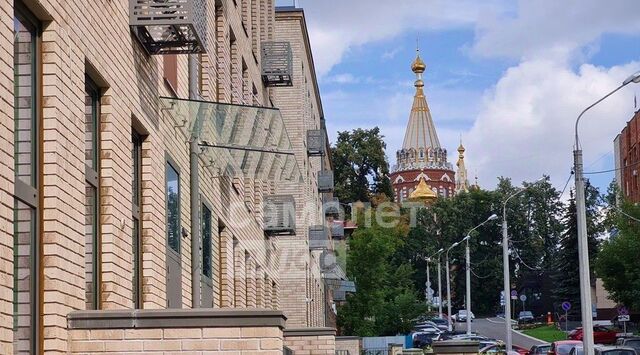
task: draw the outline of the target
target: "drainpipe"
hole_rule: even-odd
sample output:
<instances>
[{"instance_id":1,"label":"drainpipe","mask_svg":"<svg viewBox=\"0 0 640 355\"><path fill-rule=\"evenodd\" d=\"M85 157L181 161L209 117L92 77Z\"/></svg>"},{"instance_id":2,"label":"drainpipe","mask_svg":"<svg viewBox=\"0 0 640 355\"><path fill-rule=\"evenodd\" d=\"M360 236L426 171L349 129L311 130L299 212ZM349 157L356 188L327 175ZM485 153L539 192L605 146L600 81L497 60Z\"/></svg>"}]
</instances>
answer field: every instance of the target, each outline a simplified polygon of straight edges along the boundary
<instances>
[{"instance_id":1,"label":"drainpipe","mask_svg":"<svg viewBox=\"0 0 640 355\"><path fill-rule=\"evenodd\" d=\"M190 138L190 196L191 214L190 218L191 224L191 254L192 288L192 308L201 308L201 293L200 248L200 226L199 211L200 207L199 198L199 154L200 148L198 144L198 140L197 133L193 132ZM195 55L191 54L188 58L189 88L189 99L199 99L198 88L199 90L198 65Z\"/></svg>"}]
</instances>

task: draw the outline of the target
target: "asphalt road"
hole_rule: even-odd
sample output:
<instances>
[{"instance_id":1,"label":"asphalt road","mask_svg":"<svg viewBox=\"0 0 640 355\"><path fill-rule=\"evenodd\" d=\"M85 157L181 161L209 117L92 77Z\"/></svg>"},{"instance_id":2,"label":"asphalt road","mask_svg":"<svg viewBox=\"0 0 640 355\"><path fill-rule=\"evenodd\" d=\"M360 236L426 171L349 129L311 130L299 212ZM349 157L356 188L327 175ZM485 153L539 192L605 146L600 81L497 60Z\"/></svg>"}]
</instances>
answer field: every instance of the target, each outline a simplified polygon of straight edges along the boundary
<instances>
[{"instance_id":1,"label":"asphalt road","mask_svg":"<svg viewBox=\"0 0 640 355\"><path fill-rule=\"evenodd\" d=\"M475 319L471 325L472 332L491 338L505 341L505 329L504 320L499 318L487 318L485 319ZM533 339L512 331L512 340L514 345L520 346L528 349L534 345L544 343L541 341ZM456 330L466 331L466 323L456 323Z\"/></svg>"}]
</instances>

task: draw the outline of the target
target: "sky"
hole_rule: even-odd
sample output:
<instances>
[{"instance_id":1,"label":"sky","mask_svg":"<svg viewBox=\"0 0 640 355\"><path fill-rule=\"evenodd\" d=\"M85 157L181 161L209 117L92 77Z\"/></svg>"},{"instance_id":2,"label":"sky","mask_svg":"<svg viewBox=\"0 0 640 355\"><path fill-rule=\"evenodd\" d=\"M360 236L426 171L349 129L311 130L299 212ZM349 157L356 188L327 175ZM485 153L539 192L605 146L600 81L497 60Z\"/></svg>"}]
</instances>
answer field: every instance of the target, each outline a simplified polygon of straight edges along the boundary
<instances>
[{"instance_id":1,"label":"sky","mask_svg":"<svg viewBox=\"0 0 640 355\"><path fill-rule=\"evenodd\" d=\"M481 0L297 0L305 12L329 135L333 144L338 131L379 126L385 138L390 165L395 164L395 153L401 146L413 98L415 76L410 69L418 41L421 55L426 64L425 91L441 143L448 151L449 161L455 164L460 138L467 149L466 162L470 178L477 176L482 188L495 188L498 176L511 177L515 184L536 180L544 174L550 176L553 184L561 190L569 178L572 165L573 130L576 117L583 109L621 84L624 79L640 69L640 0ZM580 132L586 173L613 169L613 140L634 113L634 95L640 96L640 84L630 84L585 115L581 123ZM589 174L592 183L604 190L614 177L614 173ZM294 0L278 0L276 5L291 5Z\"/></svg>"}]
</instances>

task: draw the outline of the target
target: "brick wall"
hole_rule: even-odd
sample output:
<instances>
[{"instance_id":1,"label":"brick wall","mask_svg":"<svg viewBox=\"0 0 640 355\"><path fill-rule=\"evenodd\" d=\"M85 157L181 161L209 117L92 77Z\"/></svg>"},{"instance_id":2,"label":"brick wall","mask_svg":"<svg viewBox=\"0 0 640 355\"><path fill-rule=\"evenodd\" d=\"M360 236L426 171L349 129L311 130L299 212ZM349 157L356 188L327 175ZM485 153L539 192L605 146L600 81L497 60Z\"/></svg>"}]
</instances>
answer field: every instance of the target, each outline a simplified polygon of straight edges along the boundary
<instances>
[{"instance_id":1,"label":"brick wall","mask_svg":"<svg viewBox=\"0 0 640 355\"><path fill-rule=\"evenodd\" d=\"M308 354L317 355L334 355L336 350L335 335L335 329L331 328L304 328L300 329L286 329L284 333L284 345L290 348L297 355L304 355Z\"/></svg>"},{"instance_id":2,"label":"brick wall","mask_svg":"<svg viewBox=\"0 0 640 355\"><path fill-rule=\"evenodd\" d=\"M349 351L349 354L356 355L361 353L361 338L357 337L347 336L336 336L335 339L335 349L336 351L340 350Z\"/></svg>"},{"instance_id":3,"label":"brick wall","mask_svg":"<svg viewBox=\"0 0 640 355\"><path fill-rule=\"evenodd\" d=\"M77 312L70 315L69 354L76 354L169 353L174 354L187 353L236 354L281 355L283 347L283 328L285 319L280 312L257 310L235 312L234 310L200 311L179 310L177 311L157 312L143 311L136 315L124 312L113 312L101 315L89 312Z\"/></svg>"},{"instance_id":4,"label":"brick wall","mask_svg":"<svg viewBox=\"0 0 640 355\"><path fill-rule=\"evenodd\" d=\"M313 327L324 326L324 285L322 281L317 254L309 253L308 228L312 225L323 224L321 195L317 192L317 173L321 168L321 158L307 156L306 133L308 129L321 129L322 108L319 94L316 90L316 80L303 12L299 10L292 11L277 11L276 16L276 39L280 41L288 41L291 45L293 53L293 87L276 87L273 91L274 103L281 111L304 180L304 184L279 184L278 191L294 195L296 202L296 236L278 239L280 251L282 285L283 289L281 301L288 320L289 327Z\"/></svg>"}]
</instances>

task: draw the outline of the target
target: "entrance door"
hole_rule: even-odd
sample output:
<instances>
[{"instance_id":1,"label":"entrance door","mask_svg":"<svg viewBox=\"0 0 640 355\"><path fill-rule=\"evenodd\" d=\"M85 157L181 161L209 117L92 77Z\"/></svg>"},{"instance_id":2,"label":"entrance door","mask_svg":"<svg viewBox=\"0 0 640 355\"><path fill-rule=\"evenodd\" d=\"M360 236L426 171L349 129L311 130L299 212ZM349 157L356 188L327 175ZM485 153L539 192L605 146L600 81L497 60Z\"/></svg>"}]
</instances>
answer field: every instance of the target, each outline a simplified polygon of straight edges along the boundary
<instances>
[{"instance_id":1,"label":"entrance door","mask_svg":"<svg viewBox=\"0 0 640 355\"><path fill-rule=\"evenodd\" d=\"M181 245L180 206L180 193L179 172L176 165L168 159L166 166L166 190L167 242L166 256L167 270L167 308L182 308L181 263L181 255L180 251Z\"/></svg>"}]
</instances>

